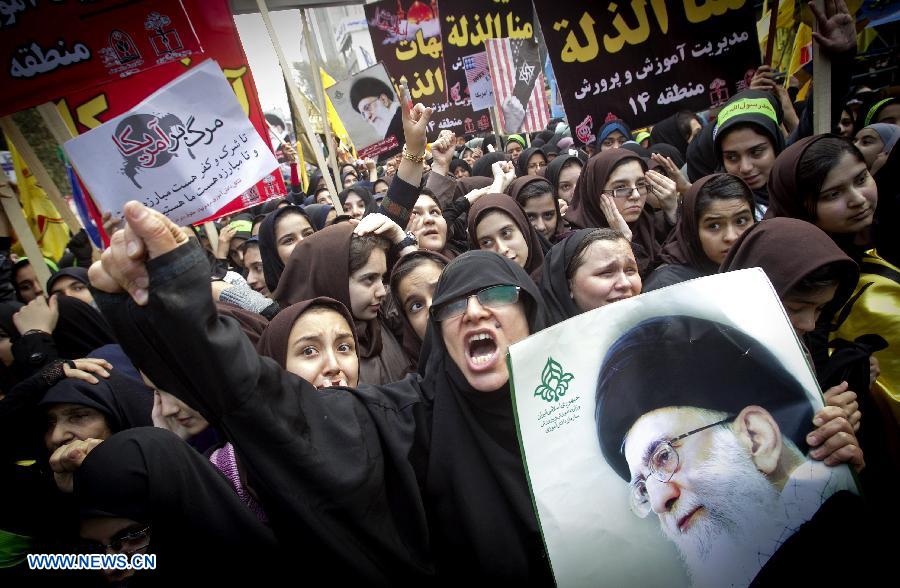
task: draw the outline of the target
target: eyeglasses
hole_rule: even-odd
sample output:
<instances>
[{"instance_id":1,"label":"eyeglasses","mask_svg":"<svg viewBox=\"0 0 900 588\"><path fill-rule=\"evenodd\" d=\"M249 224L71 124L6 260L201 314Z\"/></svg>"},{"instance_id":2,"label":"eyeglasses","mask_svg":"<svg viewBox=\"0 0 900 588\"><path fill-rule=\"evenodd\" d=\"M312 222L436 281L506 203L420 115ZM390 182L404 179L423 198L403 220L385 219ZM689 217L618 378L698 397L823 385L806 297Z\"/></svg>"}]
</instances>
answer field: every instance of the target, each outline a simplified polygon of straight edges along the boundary
<instances>
[{"instance_id":1,"label":"eyeglasses","mask_svg":"<svg viewBox=\"0 0 900 588\"><path fill-rule=\"evenodd\" d=\"M370 115L374 114L375 110L375 106L378 101L377 96L366 101L359 109L361 113L362 112Z\"/></svg>"},{"instance_id":2,"label":"eyeglasses","mask_svg":"<svg viewBox=\"0 0 900 588\"><path fill-rule=\"evenodd\" d=\"M440 322L464 314L468 306L468 300L474 296L483 307L490 308L498 308L516 303L519 299L520 287L509 285L497 285L482 289L473 294L467 295L453 301L436 306L432 306L431 313L434 320Z\"/></svg>"},{"instance_id":3,"label":"eyeglasses","mask_svg":"<svg viewBox=\"0 0 900 588\"><path fill-rule=\"evenodd\" d=\"M530 170L537 169L541 169L547 166L547 162L545 161L535 161L537 162L532 162L528 164L528 169Z\"/></svg>"},{"instance_id":4,"label":"eyeglasses","mask_svg":"<svg viewBox=\"0 0 900 588\"><path fill-rule=\"evenodd\" d=\"M120 553L129 555L146 550L150 542L150 536L151 528L149 525L143 528L130 527L123 532L113 537L109 545L94 541L81 540L81 551L87 553Z\"/></svg>"},{"instance_id":5,"label":"eyeglasses","mask_svg":"<svg viewBox=\"0 0 900 588\"><path fill-rule=\"evenodd\" d=\"M641 183L633 187L625 187L607 190L602 190L602 193L611 195L615 198L623 199L630 197L632 193L636 190L640 196L646 196L651 190L651 186L645 183Z\"/></svg>"},{"instance_id":6,"label":"eyeglasses","mask_svg":"<svg viewBox=\"0 0 900 588\"><path fill-rule=\"evenodd\" d=\"M661 441L654 449L649 458L648 465L652 476L662 483L669 482L677 470L680 463L679 456L673 444L695 434L714 427L728 423L734 420L736 416L729 417L714 423L695 429L671 439ZM630 506L635 515L644 519L651 511L651 506L645 480L641 479L631 483Z\"/></svg>"}]
</instances>

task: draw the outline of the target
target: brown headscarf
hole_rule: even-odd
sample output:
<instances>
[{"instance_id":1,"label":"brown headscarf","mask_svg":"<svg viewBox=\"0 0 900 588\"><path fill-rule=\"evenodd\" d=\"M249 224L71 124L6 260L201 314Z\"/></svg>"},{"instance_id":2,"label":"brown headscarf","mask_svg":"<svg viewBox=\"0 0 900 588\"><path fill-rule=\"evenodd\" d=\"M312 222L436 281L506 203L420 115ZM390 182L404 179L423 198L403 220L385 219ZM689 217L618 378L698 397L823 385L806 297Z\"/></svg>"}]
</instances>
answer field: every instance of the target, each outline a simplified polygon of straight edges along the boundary
<instances>
[{"instance_id":1,"label":"brown headscarf","mask_svg":"<svg viewBox=\"0 0 900 588\"><path fill-rule=\"evenodd\" d=\"M647 164L638 154L626 149L610 149L599 153L590 158L584 167L577 183L571 204L565 217L573 229L584 228L606 228L610 226L600 205L600 195L609 177L615 169L624 162L633 160L639 162L643 169L647 170ZM632 234L632 244L638 244L633 248L642 277L646 275L648 271L656 267L660 246L655 235L654 211L649 204L645 204L643 211L636 221L628 224Z\"/></svg>"},{"instance_id":2,"label":"brown headscarf","mask_svg":"<svg viewBox=\"0 0 900 588\"><path fill-rule=\"evenodd\" d=\"M801 159L810 146L821 139L835 136L828 134L822 134L808 137L794 143L779 154L770 173L767 186L769 205L764 218L787 217L803 220L811 223L815 220L810 213L805 203L804 192L798 181L798 168Z\"/></svg>"},{"instance_id":3,"label":"brown headscarf","mask_svg":"<svg viewBox=\"0 0 900 588\"><path fill-rule=\"evenodd\" d=\"M704 252L699 237L698 213L696 208L699 192L707 182L729 174L710 174L695 182L684 196L681 207L680 218L661 251L660 258L664 263L691 266L706 275L715 274L719 267L708 258ZM737 176L731 176L742 182ZM752 194L748 186L747 192ZM750 204L752 212L752 200Z\"/></svg>"},{"instance_id":4,"label":"brown headscarf","mask_svg":"<svg viewBox=\"0 0 900 588\"><path fill-rule=\"evenodd\" d=\"M547 178L540 175L526 175L515 178L506 188L505 193L509 195L518 202L517 198L519 194L526 186L535 182L545 182L549 185ZM558 200L553 193L553 188L551 185L550 195L557 213L557 226L554 235L558 235L565 231L565 224L560 213ZM543 168L539 171L543 172L547 168Z\"/></svg>"},{"instance_id":5,"label":"brown headscarf","mask_svg":"<svg viewBox=\"0 0 900 588\"><path fill-rule=\"evenodd\" d=\"M247 337L253 345L256 345L269 323L267 319L258 313L246 310L225 302L215 302L219 315L231 317L237 321L242 331Z\"/></svg>"},{"instance_id":6,"label":"brown headscarf","mask_svg":"<svg viewBox=\"0 0 900 588\"><path fill-rule=\"evenodd\" d=\"M256 344L258 354L274 359L283 369L287 369L286 364L290 333L294 325L301 315L312 307L324 307L334 310L343 316L352 329L354 322L352 315L342 303L323 296L309 300L305 300L291 305L281 310L267 326ZM354 340L358 350L358 342L354 329Z\"/></svg>"},{"instance_id":7,"label":"brown headscarf","mask_svg":"<svg viewBox=\"0 0 900 588\"><path fill-rule=\"evenodd\" d=\"M756 267L762 268L782 299L807 275L828 264L839 263L846 272L846 278L842 280L834 299L841 302L851 293L857 282L859 273L857 264L839 248L827 234L817 227L805 221L791 218L765 219L749 229L734 243L721 267L720 272Z\"/></svg>"},{"instance_id":8,"label":"brown headscarf","mask_svg":"<svg viewBox=\"0 0 900 588\"><path fill-rule=\"evenodd\" d=\"M479 221L490 211L501 211L510 217L524 236L528 247L528 256L524 268L529 275L543 264L543 250L540 238L536 231L528 220L522 208L513 198L506 194L487 194L482 196L471 206L468 216L468 233L470 249L475 250L480 249L476 235L476 228Z\"/></svg>"},{"instance_id":9,"label":"brown headscarf","mask_svg":"<svg viewBox=\"0 0 900 588\"><path fill-rule=\"evenodd\" d=\"M348 223L340 223L325 228L300 242L293 251L273 296L282 307L322 296L334 299L344 305L348 310L352 308L349 291L349 257L350 245L355 225ZM353 324L357 341L357 351L360 358L360 383L376 385L385 384L402 379L410 367L406 355L390 331L384 328L379 315L373 320L365 321L354 318Z\"/></svg>"},{"instance_id":10,"label":"brown headscarf","mask_svg":"<svg viewBox=\"0 0 900 588\"><path fill-rule=\"evenodd\" d=\"M355 226L347 222L323 228L295 246L273 296L282 307L323 296L336 300L348 309L352 308L349 291L349 259L350 243ZM380 322L378 318L370 321L362 321L354 318L354 324L360 358L366 358L378 355L382 348Z\"/></svg>"}]
</instances>

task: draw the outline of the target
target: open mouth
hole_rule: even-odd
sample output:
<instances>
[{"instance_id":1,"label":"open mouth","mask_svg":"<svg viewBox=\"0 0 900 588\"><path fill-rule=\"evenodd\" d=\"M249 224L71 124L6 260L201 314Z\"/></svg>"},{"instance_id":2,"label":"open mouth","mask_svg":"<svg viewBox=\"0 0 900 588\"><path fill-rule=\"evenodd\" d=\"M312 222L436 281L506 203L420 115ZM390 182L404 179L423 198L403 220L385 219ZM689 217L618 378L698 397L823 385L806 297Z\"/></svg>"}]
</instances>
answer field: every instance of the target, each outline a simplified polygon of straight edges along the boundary
<instances>
[{"instance_id":1,"label":"open mouth","mask_svg":"<svg viewBox=\"0 0 900 588\"><path fill-rule=\"evenodd\" d=\"M335 387L348 387L348 383L345 379L341 378L339 379L327 379L316 388L321 389Z\"/></svg>"},{"instance_id":2,"label":"open mouth","mask_svg":"<svg viewBox=\"0 0 900 588\"><path fill-rule=\"evenodd\" d=\"M493 333L483 331L468 336L466 343L466 350L465 355L470 368L474 371L482 371L492 368L498 359L498 346Z\"/></svg>"},{"instance_id":3,"label":"open mouth","mask_svg":"<svg viewBox=\"0 0 900 588\"><path fill-rule=\"evenodd\" d=\"M678 520L678 528L681 533L686 533L693 524L698 516L700 512L703 508L702 506L698 506L692 510Z\"/></svg>"}]
</instances>

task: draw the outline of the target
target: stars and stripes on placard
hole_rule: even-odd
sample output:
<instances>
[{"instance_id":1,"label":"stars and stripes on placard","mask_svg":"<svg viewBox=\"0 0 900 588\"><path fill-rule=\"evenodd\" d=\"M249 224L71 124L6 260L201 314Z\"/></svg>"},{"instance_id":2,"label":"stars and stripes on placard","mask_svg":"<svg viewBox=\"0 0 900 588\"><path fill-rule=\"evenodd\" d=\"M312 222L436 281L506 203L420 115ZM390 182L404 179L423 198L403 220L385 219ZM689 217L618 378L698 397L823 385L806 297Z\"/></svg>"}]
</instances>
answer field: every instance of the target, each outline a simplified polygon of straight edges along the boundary
<instances>
[{"instance_id":1,"label":"stars and stripes on placard","mask_svg":"<svg viewBox=\"0 0 900 588\"><path fill-rule=\"evenodd\" d=\"M549 110L544 89L544 77L539 65L539 61L535 64L526 62L522 51L513 45L524 41L504 39L489 39L485 41L486 52L500 125L505 132L533 132L543 130L549 122ZM506 124L501 106L507 98L512 95L517 81L521 76L524 82L536 73L537 72L533 90L527 103L525 120L521 129L509 129Z\"/></svg>"}]
</instances>

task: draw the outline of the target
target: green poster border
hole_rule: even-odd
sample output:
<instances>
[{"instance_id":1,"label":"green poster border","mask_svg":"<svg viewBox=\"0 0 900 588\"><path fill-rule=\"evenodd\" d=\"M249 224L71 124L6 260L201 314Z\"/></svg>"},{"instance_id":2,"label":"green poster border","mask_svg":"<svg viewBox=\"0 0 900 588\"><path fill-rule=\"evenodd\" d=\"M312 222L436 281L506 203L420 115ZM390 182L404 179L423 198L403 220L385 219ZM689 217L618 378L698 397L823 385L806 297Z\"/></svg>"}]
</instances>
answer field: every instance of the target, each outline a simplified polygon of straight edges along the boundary
<instances>
[{"instance_id":1,"label":"green poster border","mask_svg":"<svg viewBox=\"0 0 900 588\"><path fill-rule=\"evenodd\" d=\"M549 562L554 581L554 585L558 585L552 558L551 558L543 528L539 510L536 503L535 494L532 485L531 477L523 442L519 418L518 406L517 406L511 354L508 349L506 356L506 362L509 375L509 387L517 438L533 510L538 524L545 553Z\"/></svg>"}]
</instances>

